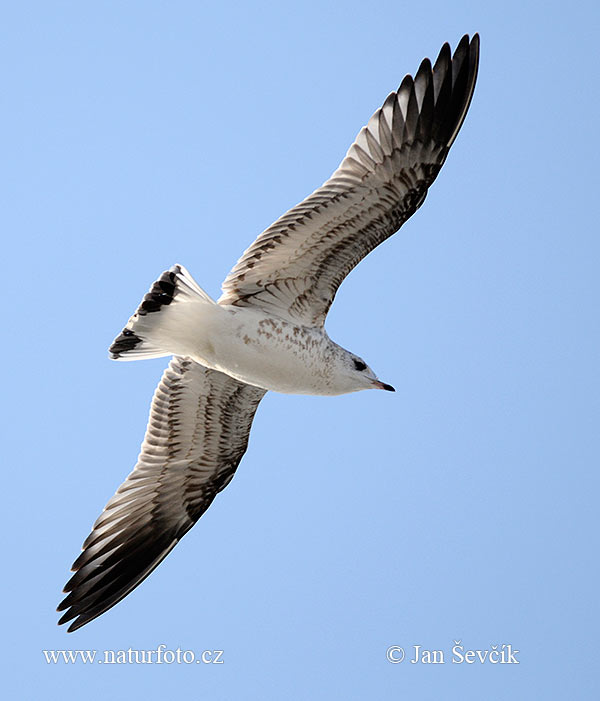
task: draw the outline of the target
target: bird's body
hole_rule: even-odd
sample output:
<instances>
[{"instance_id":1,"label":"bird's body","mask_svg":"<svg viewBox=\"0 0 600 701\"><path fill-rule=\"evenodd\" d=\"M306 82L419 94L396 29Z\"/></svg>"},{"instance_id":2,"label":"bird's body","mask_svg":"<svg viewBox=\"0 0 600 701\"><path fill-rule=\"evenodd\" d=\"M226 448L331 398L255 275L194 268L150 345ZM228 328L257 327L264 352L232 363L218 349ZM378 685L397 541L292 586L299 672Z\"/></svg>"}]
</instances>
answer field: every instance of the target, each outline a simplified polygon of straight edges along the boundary
<instances>
[{"instance_id":1,"label":"bird's body","mask_svg":"<svg viewBox=\"0 0 600 701\"><path fill-rule=\"evenodd\" d=\"M200 322L197 327L197 342L187 355L202 365L224 373L242 382L268 390L289 394L332 395L340 394L350 391L336 372L337 366L336 362L343 350L330 339L324 329L310 328L254 310L214 304L210 312L211 321L206 327Z\"/></svg>"},{"instance_id":2,"label":"bird's body","mask_svg":"<svg viewBox=\"0 0 600 701\"><path fill-rule=\"evenodd\" d=\"M337 395L369 388L394 389L379 380L363 360L330 340L323 323L342 280L371 250L394 233L420 207L464 121L474 89L479 55L479 38L464 36L453 54L445 43L434 66L425 58L414 78L406 76L397 92L392 92L361 131L337 170L321 187L264 231L246 251L223 283L223 296L215 303L180 264L160 275L109 351L119 361L174 355L154 395L149 422L137 465L101 513L73 566L75 573L64 589L69 593L58 608L66 611L59 623L75 619L68 630L75 630L114 606L154 570L230 481L246 449L250 428L259 402L268 390L291 394Z\"/></svg>"},{"instance_id":3,"label":"bird's body","mask_svg":"<svg viewBox=\"0 0 600 701\"><path fill-rule=\"evenodd\" d=\"M255 311L216 305L218 320L205 348L205 354L190 355L201 364L229 375L242 382L268 390L287 394L338 395L366 388L366 383L359 387L357 382L352 382L344 370L349 353L332 341L323 329L307 327Z\"/></svg>"},{"instance_id":4,"label":"bird's body","mask_svg":"<svg viewBox=\"0 0 600 701\"><path fill-rule=\"evenodd\" d=\"M214 302L195 282L183 266L175 265L154 284L145 299L146 305L158 305L159 309L147 314L142 303L111 348L113 359L128 360L165 355L188 357L203 366L226 374L241 382L268 390L289 394L337 395L381 385L370 369L366 367L358 374L354 362L365 363L361 359L333 342L323 327L311 327L261 309Z\"/></svg>"}]
</instances>

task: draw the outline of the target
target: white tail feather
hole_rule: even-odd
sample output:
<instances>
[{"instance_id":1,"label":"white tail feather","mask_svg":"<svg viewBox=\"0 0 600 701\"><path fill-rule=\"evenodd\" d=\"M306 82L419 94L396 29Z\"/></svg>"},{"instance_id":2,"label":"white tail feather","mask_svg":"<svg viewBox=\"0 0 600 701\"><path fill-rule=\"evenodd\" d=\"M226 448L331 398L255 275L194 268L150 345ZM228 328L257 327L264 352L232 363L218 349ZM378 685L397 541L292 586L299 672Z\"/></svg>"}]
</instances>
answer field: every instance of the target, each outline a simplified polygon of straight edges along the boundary
<instances>
[{"instance_id":1,"label":"white tail feather","mask_svg":"<svg viewBox=\"0 0 600 701\"><path fill-rule=\"evenodd\" d=\"M186 269L180 265L175 265L159 277L123 330L110 347L109 352L113 359L122 361L162 357L170 355L187 355L193 350L188 343L194 334L189 330L201 322L203 308L216 303L195 281Z\"/></svg>"}]
</instances>

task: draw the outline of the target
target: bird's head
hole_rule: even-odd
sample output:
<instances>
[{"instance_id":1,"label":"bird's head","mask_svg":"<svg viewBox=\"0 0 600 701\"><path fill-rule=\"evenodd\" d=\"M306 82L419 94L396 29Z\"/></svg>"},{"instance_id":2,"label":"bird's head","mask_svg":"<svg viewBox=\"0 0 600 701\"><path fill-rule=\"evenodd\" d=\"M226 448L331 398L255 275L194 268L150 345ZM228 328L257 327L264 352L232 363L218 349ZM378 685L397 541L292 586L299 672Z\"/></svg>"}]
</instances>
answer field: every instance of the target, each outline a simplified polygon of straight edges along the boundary
<instances>
[{"instance_id":1,"label":"bird's head","mask_svg":"<svg viewBox=\"0 0 600 701\"><path fill-rule=\"evenodd\" d=\"M374 372L363 359L352 353L340 347L339 350L341 351L335 360L336 369L335 376L336 384L339 394L347 393L369 389L381 389L389 391L395 391L395 389L390 385L380 381Z\"/></svg>"}]
</instances>

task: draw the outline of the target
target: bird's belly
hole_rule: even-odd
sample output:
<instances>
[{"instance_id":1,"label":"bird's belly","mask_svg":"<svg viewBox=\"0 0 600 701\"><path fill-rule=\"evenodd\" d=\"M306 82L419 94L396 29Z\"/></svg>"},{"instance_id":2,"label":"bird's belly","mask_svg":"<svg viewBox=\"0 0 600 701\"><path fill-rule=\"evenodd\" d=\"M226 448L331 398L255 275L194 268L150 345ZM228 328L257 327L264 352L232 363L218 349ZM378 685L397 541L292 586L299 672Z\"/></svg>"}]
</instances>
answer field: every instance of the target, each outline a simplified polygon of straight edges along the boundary
<instances>
[{"instance_id":1,"label":"bird's belly","mask_svg":"<svg viewBox=\"0 0 600 701\"><path fill-rule=\"evenodd\" d=\"M219 315L218 323L211 328L205 338L199 355L195 359L199 362L248 384L283 393L324 395L333 394L330 378L329 366L327 362L329 340L321 331L293 325L289 322L274 319L245 310L233 310L226 315Z\"/></svg>"}]
</instances>

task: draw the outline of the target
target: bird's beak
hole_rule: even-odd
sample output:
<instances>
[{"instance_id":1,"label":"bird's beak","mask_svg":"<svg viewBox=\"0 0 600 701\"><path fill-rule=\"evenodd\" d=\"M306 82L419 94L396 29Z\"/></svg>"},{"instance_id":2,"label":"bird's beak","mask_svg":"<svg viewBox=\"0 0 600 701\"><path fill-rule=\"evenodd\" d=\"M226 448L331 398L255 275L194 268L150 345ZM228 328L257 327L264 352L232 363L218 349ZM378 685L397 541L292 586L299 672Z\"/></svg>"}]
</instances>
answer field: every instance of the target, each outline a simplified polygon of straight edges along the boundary
<instances>
[{"instance_id":1,"label":"bird's beak","mask_svg":"<svg viewBox=\"0 0 600 701\"><path fill-rule=\"evenodd\" d=\"M390 385L382 382L378 380L374 380L376 381L373 381L373 385L375 388L393 392L395 392L395 388Z\"/></svg>"}]
</instances>

